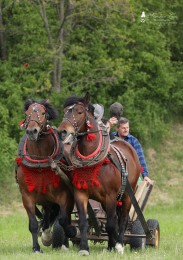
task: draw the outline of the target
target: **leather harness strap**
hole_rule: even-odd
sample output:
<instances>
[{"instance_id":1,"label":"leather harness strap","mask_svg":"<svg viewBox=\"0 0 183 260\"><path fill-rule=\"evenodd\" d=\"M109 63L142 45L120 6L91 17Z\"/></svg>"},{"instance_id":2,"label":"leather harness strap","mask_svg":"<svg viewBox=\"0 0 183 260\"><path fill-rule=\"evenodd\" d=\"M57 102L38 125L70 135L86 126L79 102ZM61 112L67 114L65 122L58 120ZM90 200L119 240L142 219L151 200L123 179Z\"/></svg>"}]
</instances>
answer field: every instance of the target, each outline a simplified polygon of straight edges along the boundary
<instances>
[{"instance_id":1,"label":"leather harness strap","mask_svg":"<svg viewBox=\"0 0 183 260\"><path fill-rule=\"evenodd\" d=\"M153 236L147 224L143 215L142 211L139 206L134 193L130 184L128 180L128 178L126 178L126 191L127 191L133 205L136 211L138 218L139 219L142 226L147 237L147 238L152 239L153 237ZM113 158L112 154L110 154L108 155L111 160L120 172L122 172L122 168L119 162L118 162Z\"/></svg>"},{"instance_id":2,"label":"leather harness strap","mask_svg":"<svg viewBox=\"0 0 183 260\"><path fill-rule=\"evenodd\" d=\"M119 161L119 167L116 168L120 169L121 177L121 188L119 193L117 197L117 201L121 201L126 188L126 184L128 175L127 166L126 168L126 163L127 159L126 158L122 152L119 148L111 144L111 148L113 149L117 156ZM112 160L114 160L113 158ZM124 163L125 161L125 165Z\"/></svg>"}]
</instances>

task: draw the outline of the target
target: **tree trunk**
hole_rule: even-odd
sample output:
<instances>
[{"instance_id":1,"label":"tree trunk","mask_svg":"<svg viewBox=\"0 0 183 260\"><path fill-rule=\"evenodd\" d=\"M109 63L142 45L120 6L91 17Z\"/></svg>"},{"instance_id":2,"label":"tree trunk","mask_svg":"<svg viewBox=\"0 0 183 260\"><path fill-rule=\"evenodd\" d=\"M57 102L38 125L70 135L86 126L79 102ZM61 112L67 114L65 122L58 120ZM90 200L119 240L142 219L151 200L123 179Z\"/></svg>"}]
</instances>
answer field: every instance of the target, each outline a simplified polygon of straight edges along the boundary
<instances>
[{"instance_id":1,"label":"tree trunk","mask_svg":"<svg viewBox=\"0 0 183 260\"><path fill-rule=\"evenodd\" d=\"M5 28L3 23L2 10L2 4L0 1L0 57L2 60L6 60L7 58L7 50L6 39Z\"/></svg>"}]
</instances>

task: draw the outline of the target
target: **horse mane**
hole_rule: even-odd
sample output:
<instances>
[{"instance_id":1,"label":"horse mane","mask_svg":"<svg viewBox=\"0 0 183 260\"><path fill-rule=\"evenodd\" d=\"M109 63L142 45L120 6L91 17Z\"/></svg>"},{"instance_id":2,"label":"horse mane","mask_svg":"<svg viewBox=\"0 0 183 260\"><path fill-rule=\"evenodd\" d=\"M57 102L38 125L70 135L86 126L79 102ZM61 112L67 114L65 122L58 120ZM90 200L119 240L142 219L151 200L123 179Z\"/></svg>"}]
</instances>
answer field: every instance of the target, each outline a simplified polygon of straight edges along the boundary
<instances>
[{"instance_id":1,"label":"horse mane","mask_svg":"<svg viewBox=\"0 0 183 260\"><path fill-rule=\"evenodd\" d=\"M24 106L24 110L27 111L30 105L35 104L33 103L37 103L44 106L46 108L47 118L48 120L52 120L58 117L58 111L52 106L48 100L42 100L40 101L28 99L27 101L26 99Z\"/></svg>"},{"instance_id":2,"label":"horse mane","mask_svg":"<svg viewBox=\"0 0 183 260\"><path fill-rule=\"evenodd\" d=\"M86 103L86 101L85 97L80 97L73 95L69 97L65 100L64 107L65 109L67 106L71 106L75 104L82 103L86 106L87 106L87 107L94 117L94 106L89 102Z\"/></svg>"}]
</instances>

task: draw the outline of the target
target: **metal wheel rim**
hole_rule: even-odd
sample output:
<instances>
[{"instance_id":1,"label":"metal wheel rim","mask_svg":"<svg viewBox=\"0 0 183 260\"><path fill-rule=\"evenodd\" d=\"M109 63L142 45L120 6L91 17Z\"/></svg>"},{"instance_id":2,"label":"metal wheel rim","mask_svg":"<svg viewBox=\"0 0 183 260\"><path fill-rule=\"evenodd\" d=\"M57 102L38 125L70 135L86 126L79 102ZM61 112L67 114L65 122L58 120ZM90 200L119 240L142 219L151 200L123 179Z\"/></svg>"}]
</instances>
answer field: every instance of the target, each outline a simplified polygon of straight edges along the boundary
<instances>
[{"instance_id":1,"label":"metal wheel rim","mask_svg":"<svg viewBox=\"0 0 183 260\"><path fill-rule=\"evenodd\" d=\"M159 246L159 231L160 230L156 229L155 234L155 248L158 248Z\"/></svg>"}]
</instances>

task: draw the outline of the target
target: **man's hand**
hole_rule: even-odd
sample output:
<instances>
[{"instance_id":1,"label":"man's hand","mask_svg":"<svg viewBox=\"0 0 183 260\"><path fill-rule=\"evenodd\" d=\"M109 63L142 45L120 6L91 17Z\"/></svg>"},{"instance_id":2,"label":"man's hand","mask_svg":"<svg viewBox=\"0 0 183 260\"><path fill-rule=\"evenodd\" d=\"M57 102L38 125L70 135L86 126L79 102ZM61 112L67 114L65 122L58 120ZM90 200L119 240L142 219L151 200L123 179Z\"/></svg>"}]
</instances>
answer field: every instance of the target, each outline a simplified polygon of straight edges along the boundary
<instances>
[{"instance_id":1,"label":"man's hand","mask_svg":"<svg viewBox=\"0 0 183 260\"><path fill-rule=\"evenodd\" d=\"M145 176L144 179L147 183L152 185L153 183L153 181L147 176Z\"/></svg>"},{"instance_id":2,"label":"man's hand","mask_svg":"<svg viewBox=\"0 0 183 260\"><path fill-rule=\"evenodd\" d=\"M117 124L118 123L118 119L116 117L112 117L109 119L110 125L111 126L113 126Z\"/></svg>"}]
</instances>

